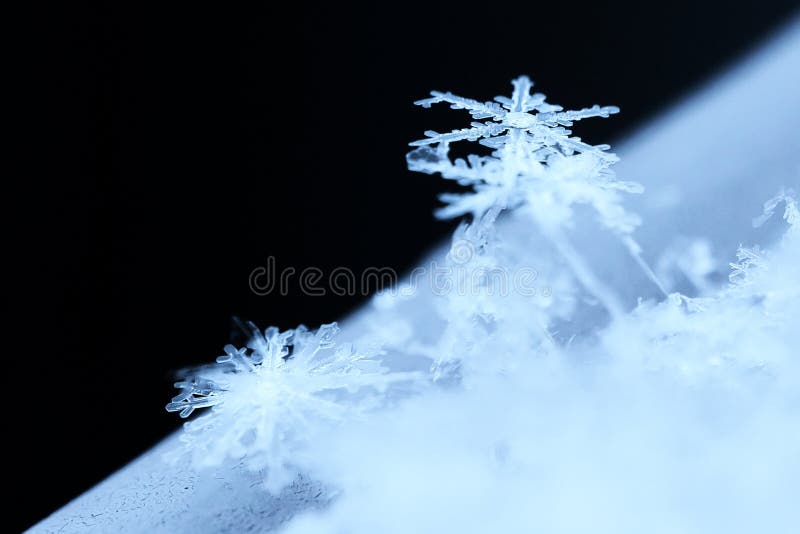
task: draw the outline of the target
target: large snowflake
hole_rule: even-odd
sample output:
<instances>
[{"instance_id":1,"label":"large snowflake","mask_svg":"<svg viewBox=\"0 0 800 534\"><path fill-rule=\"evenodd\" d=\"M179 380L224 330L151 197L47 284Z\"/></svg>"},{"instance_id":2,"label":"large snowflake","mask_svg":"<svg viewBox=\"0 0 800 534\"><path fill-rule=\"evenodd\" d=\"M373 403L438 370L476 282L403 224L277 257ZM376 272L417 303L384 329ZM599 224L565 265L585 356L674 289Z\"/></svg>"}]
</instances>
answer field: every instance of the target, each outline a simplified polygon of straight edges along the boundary
<instances>
[{"instance_id":1,"label":"large snowflake","mask_svg":"<svg viewBox=\"0 0 800 534\"><path fill-rule=\"evenodd\" d=\"M575 121L591 117L606 117L619 111L617 107L595 105L585 109L564 111L562 107L547 103L544 93L530 93L534 83L527 77L521 76L512 82L514 88L511 98L496 96L494 102L481 102L447 93L433 91L431 97L414 103L427 108L436 103L449 103L453 109L465 109L476 119L492 119L484 122L473 121L471 127L446 133L427 131L426 138L409 143L417 148L407 155L410 170L432 174L437 173L446 178L473 189L469 194L447 194L440 197L448 205L437 213L440 217L447 218L472 213L476 220L493 207L512 208L526 203L534 211L539 223L550 222L558 226L570 219L572 204L591 204L606 226L621 234L629 234L638 223L637 219L623 211L617 191L642 192L638 183L618 181L610 167L618 160L607 145L589 145L573 135L568 128ZM449 144L461 140L476 141L495 150L490 156L470 155L465 159L450 160ZM556 215L562 219L557 221L550 215Z\"/></svg>"},{"instance_id":2,"label":"large snowflake","mask_svg":"<svg viewBox=\"0 0 800 534\"><path fill-rule=\"evenodd\" d=\"M425 131L426 139L411 142L412 147L441 143L449 143L462 140L478 141L488 147L499 148L510 142L528 142L533 148L556 147L566 154L591 152L601 158L616 161L615 155L607 152L609 145L592 146L583 142L577 137L571 137L571 131L566 128L572 126L574 121L592 117L607 117L620 111L616 106L595 106L578 110L563 111L561 106L547 103L544 93L530 93L534 84L528 77L522 76L512 81L514 90L511 98L500 96L495 97L495 102L481 102L452 94L432 91L432 97L416 101L415 104L428 108L433 104L444 102L451 104L451 108L467 110L474 119L492 119L485 122L472 122L471 127L442 134L434 131ZM547 151L540 155L547 156Z\"/></svg>"}]
</instances>

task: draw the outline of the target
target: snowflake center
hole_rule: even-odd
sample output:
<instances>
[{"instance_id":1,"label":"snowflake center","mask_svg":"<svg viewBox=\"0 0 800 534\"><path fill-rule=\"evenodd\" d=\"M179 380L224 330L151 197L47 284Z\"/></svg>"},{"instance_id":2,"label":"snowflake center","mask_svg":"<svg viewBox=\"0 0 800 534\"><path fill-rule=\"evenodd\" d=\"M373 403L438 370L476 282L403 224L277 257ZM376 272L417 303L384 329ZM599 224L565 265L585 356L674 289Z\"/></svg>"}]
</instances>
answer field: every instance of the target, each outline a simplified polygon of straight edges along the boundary
<instances>
[{"instance_id":1,"label":"snowflake center","mask_svg":"<svg viewBox=\"0 0 800 534\"><path fill-rule=\"evenodd\" d=\"M524 112L508 112L503 120L505 125L515 128L531 128L537 121L535 115Z\"/></svg>"}]
</instances>

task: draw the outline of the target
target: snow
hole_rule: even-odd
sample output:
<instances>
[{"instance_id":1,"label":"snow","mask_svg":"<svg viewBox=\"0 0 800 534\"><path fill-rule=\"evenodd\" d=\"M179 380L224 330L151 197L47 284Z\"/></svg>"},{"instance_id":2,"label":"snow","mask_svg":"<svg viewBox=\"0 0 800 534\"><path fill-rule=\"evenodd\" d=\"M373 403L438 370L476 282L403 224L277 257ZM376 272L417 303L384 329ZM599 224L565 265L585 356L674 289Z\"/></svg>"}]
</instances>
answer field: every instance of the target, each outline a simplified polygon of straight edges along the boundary
<instances>
[{"instance_id":1,"label":"snow","mask_svg":"<svg viewBox=\"0 0 800 534\"><path fill-rule=\"evenodd\" d=\"M800 251L795 200L786 188L800 183L800 106L794 89L800 85L800 21L796 21L780 38L620 145L616 175L642 183L648 193L627 198L625 212L638 213L644 223L635 230L641 250L625 239L636 225L596 224L597 211L573 210L554 224L537 224L559 235L530 233L531 215L523 211L498 222L495 201L467 210L483 215L470 225L462 225L449 250L448 266L478 269L536 267L538 293L498 300L481 281L476 293L439 295L423 291L386 295L342 324L342 336L358 345L382 341L385 365L391 367L408 355L431 361L438 386L387 408L385 417L345 418L337 428L323 427L298 458L308 472L274 495L262 490L270 475L225 453L213 467L200 470L183 454L171 465L162 459L184 449L176 435L34 527L32 531L99 532L223 532L270 531L283 527L290 532L673 532L792 532L800 520L794 501L800 478L800 436L797 413L799 366L796 358ZM541 127L531 109L546 104L519 78L512 98L483 103L440 92L424 102L444 101L489 122L456 133L431 135L425 143L514 136L513 130ZM667 299L643 265L680 266L678 250L697 258L670 278ZM424 147L411 162L449 168L439 149ZM209 387L189 385L190 396L208 405ZM727 283L727 262L739 250L733 284ZM453 171L468 173L485 163L474 160ZM250 381L250 371L231 375ZM774 212L782 202L784 221ZM673 258L658 262L661 251ZM539 107L540 114L561 112Z\"/></svg>"}]
</instances>

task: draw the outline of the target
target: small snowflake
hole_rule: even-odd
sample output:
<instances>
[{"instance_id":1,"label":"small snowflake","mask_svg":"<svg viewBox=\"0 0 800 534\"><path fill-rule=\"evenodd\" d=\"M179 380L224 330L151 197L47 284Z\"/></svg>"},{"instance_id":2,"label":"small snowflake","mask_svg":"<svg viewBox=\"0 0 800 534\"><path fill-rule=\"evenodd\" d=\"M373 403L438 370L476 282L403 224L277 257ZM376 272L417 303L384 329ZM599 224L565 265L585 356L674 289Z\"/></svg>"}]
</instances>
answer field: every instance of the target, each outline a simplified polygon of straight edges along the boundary
<instances>
[{"instance_id":1,"label":"small snowflake","mask_svg":"<svg viewBox=\"0 0 800 534\"><path fill-rule=\"evenodd\" d=\"M753 227L761 227L774 213L775 209L782 203L785 205L783 218L790 227L790 232L796 232L800 226L800 209L794 189L783 189L774 197L765 202L763 206L763 211L761 215L753 219Z\"/></svg>"},{"instance_id":2,"label":"small snowflake","mask_svg":"<svg viewBox=\"0 0 800 534\"><path fill-rule=\"evenodd\" d=\"M736 254L738 262L733 262L729 264L731 271L729 275L730 282L736 285L746 285L750 283L754 270L764 269L767 268L767 262L763 252L758 245L751 248L747 248L740 245Z\"/></svg>"},{"instance_id":3,"label":"small snowflake","mask_svg":"<svg viewBox=\"0 0 800 534\"><path fill-rule=\"evenodd\" d=\"M255 469L268 468L268 487L276 491L289 482L294 473L290 466L296 464L303 446L313 434L329 423L335 423L363 413L377 405L380 398L369 393L382 392L393 382L412 379L411 373L389 373L377 358L382 353L377 349L358 351L351 344L333 345L338 329L335 322L311 331L302 326L284 333L273 327L260 334L257 330L247 348L225 347L225 354L217 358L217 365L200 369L197 374L175 384L181 391L165 408L171 412L180 412L181 417L189 417L195 409L211 407L210 413L186 424L185 442L196 463L202 465L217 465L227 457L247 457L248 464Z\"/></svg>"}]
</instances>

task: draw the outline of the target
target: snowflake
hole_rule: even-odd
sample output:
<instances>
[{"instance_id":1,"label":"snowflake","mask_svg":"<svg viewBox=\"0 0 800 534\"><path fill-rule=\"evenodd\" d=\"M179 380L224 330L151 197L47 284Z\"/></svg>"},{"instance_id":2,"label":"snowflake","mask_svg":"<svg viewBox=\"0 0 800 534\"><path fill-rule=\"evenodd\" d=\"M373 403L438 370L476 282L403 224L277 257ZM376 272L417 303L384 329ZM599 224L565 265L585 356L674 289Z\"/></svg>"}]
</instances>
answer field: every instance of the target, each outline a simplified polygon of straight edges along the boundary
<instances>
[{"instance_id":1,"label":"snowflake","mask_svg":"<svg viewBox=\"0 0 800 534\"><path fill-rule=\"evenodd\" d=\"M591 152L604 159L616 161L616 155L607 152L609 145L592 146L582 142L579 137L570 137L571 131L564 128L573 125L574 121L592 117L607 117L620 111L616 106L594 106L580 110L563 111L563 107L547 103L545 95L541 93L529 94L534 84L527 76L521 76L513 81L514 90L511 98L500 96L495 97L496 102L482 102L457 96L451 93L431 92L432 97L414 102L428 109L432 104L444 102L450 103L452 109L465 109L476 119L491 118L486 122L473 122L470 127L443 134L433 131L424 132L428 138L412 142L412 146L448 143L463 140L475 141L481 139L480 143L492 148L500 148L508 143L527 142L533 147L558 147L564 154ZM550 151L545 151L538 155L544 158Z\"/></svg>"},{"instance_id":2,"label":"snowflake","mask_svg":"<svg viewBox=\"0 0 800 534\"><path fill-rule=\"evenodd\" d=\"M494 102L481 102L457 96L450 93L432 92L432 97L415 102L426 108L436 103L447 102L455 109L465 109L476 119L492 119L485 122L473 122L471 127L442 134L434 131L426 131L427 138L410 143L418 147L407 155L410 170L431 174L435 173L473 189L470 194L445 194L440 198L448 205L436 213L440 218L449 218L471 212L476 219L492 207L513 208L526 203L543 213L558 214L562 222L570 217L569 205L580 203L592 204L606 226L627 234L639 223L620 208L617 191L637 193L643 190L638 183L618 181L609 167L619 159L609 149L608 145L588 145L566 128L581 119L592 117L606 117L619 111L615 106L596 106L574 111L563 111L561 106L549 104L542 93L530 93L533 83L523 76L513 81L514 90L511 98L497 96ZM469 155L466 159L451 161L448 155L450 143L463 140L476 141L495 150L490 156Z\"/></svg>"},{"instance_id":3,"label":"snowflake","mask_svg":"<svg viewBox=\"0 0 800 534\"><path fill-rule=\"evenodd\" d=\"M752 274L753 270L763 269L767 267L767 263L765 259L764 254L758 245L751 248L744 247L740 245L736 254L738 262L733 262L729 264L731 271L729 274L729 279L731 283L739 285L745 285L751 282Z\"/></svg>"},{"instance_id":4,"label":"snowflake","mask_svg":"<svg viewBox=\"0 0 800 534\"><path fill-rule=\"evenodd\" d=\"M212 412L185 425L184 441L195 462L201 466L219 464L227 457L246 457L249 467L268 470L267 487L275 492L291 481L302 454L303 445L328 423L334 423L362 414L378 404L378 398L369 392L384 392L392 382L411 380L411 373L389 373L377 358L382 353L377 349L358 351L350 344L335 346L334 338L339 329L336 323L323 325L315 332L302 327L284 332L272 327L262 334L257 330L246 348L226 346L224 355L217 358L217 365L199 369L197 374L174 384L182 391L165 407L169 412L179 412L181 417L189 417L195 409L211 407Z\"/></svg>"}]
</instances>

